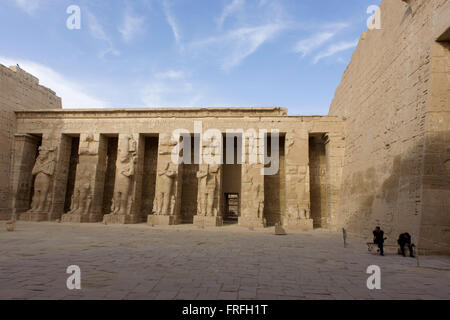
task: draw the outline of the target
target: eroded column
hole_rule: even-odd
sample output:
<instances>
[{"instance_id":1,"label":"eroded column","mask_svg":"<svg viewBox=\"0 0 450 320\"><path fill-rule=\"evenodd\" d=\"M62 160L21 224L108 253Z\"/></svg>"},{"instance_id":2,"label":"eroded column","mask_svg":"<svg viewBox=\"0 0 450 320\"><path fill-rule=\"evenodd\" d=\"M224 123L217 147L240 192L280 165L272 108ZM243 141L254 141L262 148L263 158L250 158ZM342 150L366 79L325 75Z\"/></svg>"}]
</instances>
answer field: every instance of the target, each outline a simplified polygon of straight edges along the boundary
<instances>
[{"instance_id":1,"label":"eroded column","mask_svg":"<svg viewBox=\"0 0 450 320\"><path fill-rule=\"evenodd\" d=\"M32 186L31 205L27 211L19 215L19 220L34 221L44 221L50 219L52 208L54 201L54 186L55 182L58 153L58 147L60 143L60 139L56 139L48 135L43 135L42 144L38 149L38 155L33 165L31 172L31 178L33 182ZM35 157L35 152L31 153L26 155L22 155L22 157Z\"/></svg>"},{"instance_id":2,"label":"eroded column","mask_svg":"<svg viewBox=\"0 0 450 320\"><path fill-rule=\"evenodd\" d=\"M200 164L197 174L198 183L197 212L194 218L194 225L201 226L223 226L223 221L221 204L222 198L222 165L214 161L216 153L222 152L223 148L219 147L223 140L219 141L204 141L202 145L202 159L208 163Z\"/></svg>"},{"instance_id":3,"label":"eroded column","mask_svg":"<svg viewBox=\"0 0 450 320\"><path fill-rule=\"evenodd\" d=\"M285 148L286 180L286 211L282 218L283 226L290 229L313 230L313 222L310 211L310 183L309 160L309 149L308 144L309 136L307 130L293 130L286 134Z\"/></svg>"},{"instance_id":4,"label":"eroded column","mask_svg":"<svg viewBox=\"0 0 450 320\"><path fill-rule=\"evenodd\" d=\"M36 151L38 147L39 141L38 137L26 134L16 134L14 138L14 158L12 181L12 190L13 194L12 203L13 214L20 214L30 210L30 203L33 179L32 171L36 160Z\"/></svg>"},{"instance_id":5,"label":"eroded column","mask_svg":"<svg viewBox=\"0 0 450 320\"><path fill-rule=\"evenodd\" d=\"M104 216L103 220L105 224L131 224L140 222L140 193L142 181L143 160L144 156L142 150L143 144L143 138L138 134L120 134L118 144L118 153L116 165L116 171L114 191L110 213Z\"/></svg>"},{"instance_id":6,"label":"eroded column","mask_svg":"<svg viewBox=\"0 0 450 320\"><path fill-rule=\"evenodd\" d=\"M70 211L62 216L62 222L97 222L102 221L102 212L103 188L105 179L106 161L106 139L99 134L86 133L80 135L79 158L76 173L75 185L73 195L71 201Z\"/></svg>"},{"instance_id":7,"label":"eroded column","mask_svg":"<svg viewBox=\"0 0 450 320\"><path fill-rule=\"evenodd\" d=\"M241 178L241 205L240 216L238 219L239 226L252 227L265 227L266 223L264 217L264 166L261 155L264 155L264 147L263 138L255 136L244 136L243 140L245 152L245 158L242 165Z\"/></svg>"},{"instance_id":8,"label":"eroded column","mask_svg":"<svg viewBox=\"0 0 450 320\"><path fill-rule=\"evenodd\" d=\"M182 182L182 165L172 161L172 155L179 141L174 141L171 134L160 134L159 140L157 170L154 205L153 204L152 214L148 216L147 224L154 225L173 225L181 222L180 214Z\"/></svg>"}]
</instances>

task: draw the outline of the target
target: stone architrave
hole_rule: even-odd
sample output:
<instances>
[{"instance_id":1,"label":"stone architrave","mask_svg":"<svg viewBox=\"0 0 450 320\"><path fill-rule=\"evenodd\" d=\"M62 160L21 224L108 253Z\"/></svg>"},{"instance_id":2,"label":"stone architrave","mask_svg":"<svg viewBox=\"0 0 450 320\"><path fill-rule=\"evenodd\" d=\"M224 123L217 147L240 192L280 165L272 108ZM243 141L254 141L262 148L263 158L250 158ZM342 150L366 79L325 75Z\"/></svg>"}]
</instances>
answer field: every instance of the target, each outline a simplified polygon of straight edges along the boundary
<instances>
[{"instance_id":1,"label":"stone architrave","mask_svg":"<svg viewBox=\"0 0 450 320\"><path fill-rule=\"evenodd\" d=\"M119 137L118 157L116 165L116 178L113 199L110 214L104 216L104 223L109 224L120 224L137 223L139 219L135 210L132 210L135 199L134 198L134 185L136 180L137 152L137 143L133 135L126 135L126 134Z\"/></svg>"},{"instance_id":2,"label":"stone architrave","mask_svg":"<svg viewBox=\"0 0 450 320\"><path fill-rule=\"evenodd\" d=\"M31 207L28 211L20 215L20 220L26 220L37 221L46 220L51 206L51 193L56 164L56 148L49 148L42 146L39 149L39 154L37 158L32 171L32 175L34 178L34 191L32 196Z\"/></svg>"},{"instance_id":3,"label":"stone architrave","mask_svg":"<svg viewBox=\"0 0 450 320\"><path fill-rule=\"evenodd\" d=\"M299 133L292 131L286 134L285 152L286 174L286 211L282 217L282 225L288 229L313 230L313 221L310 217L310 186L309 159L308 133L306 131Z\"/></svg>"}]
</instances>

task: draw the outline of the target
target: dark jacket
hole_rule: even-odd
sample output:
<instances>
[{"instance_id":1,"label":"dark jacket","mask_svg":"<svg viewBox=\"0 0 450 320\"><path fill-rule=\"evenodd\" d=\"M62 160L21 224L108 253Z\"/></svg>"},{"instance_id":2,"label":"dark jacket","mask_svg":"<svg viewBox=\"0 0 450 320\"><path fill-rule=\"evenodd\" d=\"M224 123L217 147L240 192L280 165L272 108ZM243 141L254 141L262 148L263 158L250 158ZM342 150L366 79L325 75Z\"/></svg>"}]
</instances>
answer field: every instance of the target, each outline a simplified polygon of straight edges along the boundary
<instances>
[{"instance_id":1,"label":"dark jacket","mask_svg":"<svg viewBox=\"0 0 450 320\"><path fill-rule=\"evenodd\" d=\"M373 232L373 233L375 240L374 238L374 243L376 244L380 244L384 243L384 231L380 230L378 233L375 229Z\"/></svg>"},{"instance_id":2,"label":"dark jacket","mask_svg":"<svg viewBox=\"0 0 450 320\"><path fill-rule=\"evenodd\" d=\"M411 235L410 237L409 233L402 233L404 234L400 234L398 241L397 241L400 246L404 246L406 244L411 244Z\"/></svg>"}]
</instances>

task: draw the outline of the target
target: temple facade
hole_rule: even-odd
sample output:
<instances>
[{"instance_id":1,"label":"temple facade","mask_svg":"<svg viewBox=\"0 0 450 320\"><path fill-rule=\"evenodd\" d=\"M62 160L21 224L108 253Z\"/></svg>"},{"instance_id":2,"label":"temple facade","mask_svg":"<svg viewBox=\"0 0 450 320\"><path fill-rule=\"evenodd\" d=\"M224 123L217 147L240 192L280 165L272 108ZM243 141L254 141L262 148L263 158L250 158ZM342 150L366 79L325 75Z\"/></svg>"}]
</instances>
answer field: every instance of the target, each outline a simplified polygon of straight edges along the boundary
<instances>
[{"instance_id":1,"label":"temple facade","mask_svg":"<svg viewBox=\"0 0 450 320\"><path fill-rule=\"evenodd\" d=\"M339 117L290 117L284 108L219 108L211 109L44 110L16 112L17 128L14 137L14 165L12 181L13 199L13 210L20 220L40 221L61 219L62 222L103 222L107 224L126 224L147 222L152 225L167 225L190 223L201 226L221 226L226 222L248 227L262 227L279 224L288 228L305 230L336 225L336 214L331 203L338 201L339 185L344 143L343 120Z\"/></svg>"}]
</instances>

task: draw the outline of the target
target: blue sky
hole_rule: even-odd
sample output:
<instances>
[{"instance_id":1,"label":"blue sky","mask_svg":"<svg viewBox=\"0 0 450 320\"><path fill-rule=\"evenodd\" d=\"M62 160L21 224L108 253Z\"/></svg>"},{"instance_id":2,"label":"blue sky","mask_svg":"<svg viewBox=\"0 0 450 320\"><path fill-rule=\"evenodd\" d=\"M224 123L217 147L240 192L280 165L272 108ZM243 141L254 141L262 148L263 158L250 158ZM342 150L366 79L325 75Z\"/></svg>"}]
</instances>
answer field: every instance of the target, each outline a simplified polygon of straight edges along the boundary
<instances>
[{"instance_id":1,"label":"blue sky","mask_svg":"<svg viewBox=\"0 0 450 320\"><path fill-rule=\"evenodd\" d=\"M18 65L40 78L42 84L54 90L62 97L64 108L87 107L208 107L277 106L288 108L290 115L326 115L336 88L356 46L361 33L367 30L368 6L380 4L379 0L115 0L0 0L0 63L7 65ZM69 30L65 24L70 15L65 12L70 5L78 5L81 10L81 30Z\"/></svg>"}]
</instances>

